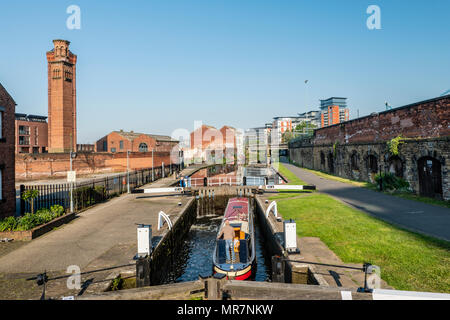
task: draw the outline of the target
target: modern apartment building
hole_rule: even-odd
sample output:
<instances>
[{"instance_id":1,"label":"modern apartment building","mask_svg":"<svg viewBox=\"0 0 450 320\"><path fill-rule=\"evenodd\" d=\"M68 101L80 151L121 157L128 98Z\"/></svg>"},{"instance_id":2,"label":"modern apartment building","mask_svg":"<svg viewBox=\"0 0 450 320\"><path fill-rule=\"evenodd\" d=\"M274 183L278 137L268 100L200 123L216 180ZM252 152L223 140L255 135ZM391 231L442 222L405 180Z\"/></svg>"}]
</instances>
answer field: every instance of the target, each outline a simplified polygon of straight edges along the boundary
<instances>
[{"instance_id":1,"label":"modern apartment building","mask_svg":"<svg viewBox=\"0 0 450 320\"><path fill-rule=\"evenodd\" d=\"M311 124L316 127L319 128L321 125L321 112L317 110L307 111L309 112L299 113L298 116L298 121L299 123L304 122Z\"/></svg>"},{"instance_id":2,"label":"modern apartment building","mask_svg":"<svg viewBox=\"0 0 450 320\"><path fill-rule=\"evenodd\" d=\"M321 112L321 119L320 127L324 127L344 122L349 120L349 110L346 102L347 98L337 97L332 97L325 100L320 100L321 104L320 106Z\"/></svg>"},{"instance_id":3,"label":"modern apartment building","mask_svg":"<svg viewBox=\"0 0 450 320\"><path fill-rule=\"evenodd\" d=\"M47 117L43 116L22 114L23 113L15 113L15 153L46 153L48 150L48 130Z\"/></svg>"}]
</instances>

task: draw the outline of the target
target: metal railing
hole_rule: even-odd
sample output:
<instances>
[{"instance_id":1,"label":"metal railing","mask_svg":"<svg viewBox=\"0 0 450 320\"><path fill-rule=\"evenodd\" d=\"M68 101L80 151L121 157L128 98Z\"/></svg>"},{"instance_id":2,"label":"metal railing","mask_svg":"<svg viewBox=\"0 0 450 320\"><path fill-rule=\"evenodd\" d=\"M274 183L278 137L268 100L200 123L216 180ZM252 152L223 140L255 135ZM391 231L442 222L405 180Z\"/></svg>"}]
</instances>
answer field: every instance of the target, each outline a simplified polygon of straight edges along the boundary
<instances>
[{"instance_id":1,"label":"metal railing","mask_svg":"<svg viewBox=\"0 0 450 320\"><path fill-rule=\"evenodd\" d=\"M152 175L152 168L137 170L106 177L77 183L73 184L73 199L75 211L81 210L119 195L127 192L128 178L129 180L130 189L137 188L169 175L174 172L179 172L179 164L172 164L172 166L164 166L164 174L162 167L154 167ZM67 210L70 208L70 183L61 183L59 184L53 184L20 186L20 198L22 199L22 194L28 190L39 190L39 195L34 200L34 208L35 212L42 208L49 208L54 205L60 205ZM31 204L22 200L20 202L21 211L21 216L26 212L31 212Z\"/></svg>"},{"instance_id":2,"label":"metal railing","mask_svg":"<svg viewBox=\"0 0 450 320\"><path fill-rule=\"evenodd\" d=\"M234 176L232 177L214 177L192 178L188 178L186 181L186 187L191 187L212 186L237 186L242 185L242 179Z\"/></svg>"},{"instance_id":3,"label":"metal railing","mask_svg":"<svg viewBox=\"0 0 450 320\"><path fill-rule=\"evenodd\" d=\"M220 177L216 177L207 177L189 178L185 180L183 186L188 187L216 186L240 186L244 185L249 186L258 186L272 184L279 184L283 183L282 179L278 177L251 176L237 177L239 176Z\"/></svg>"}]
</instances>

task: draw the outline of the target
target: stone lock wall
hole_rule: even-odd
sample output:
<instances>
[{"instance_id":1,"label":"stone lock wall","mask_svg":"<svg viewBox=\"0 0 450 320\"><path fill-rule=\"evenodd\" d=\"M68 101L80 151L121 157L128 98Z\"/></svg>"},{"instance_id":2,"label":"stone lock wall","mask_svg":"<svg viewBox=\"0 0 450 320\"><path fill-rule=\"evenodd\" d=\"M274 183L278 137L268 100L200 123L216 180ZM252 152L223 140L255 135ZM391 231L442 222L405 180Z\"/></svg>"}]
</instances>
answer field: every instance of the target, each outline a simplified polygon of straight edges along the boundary
<instances>
[{"instance_id":1,"label":"stone lock wall","mask_svg":"<svg viewBox=\"0 0 450 320\"><path fill-rule=\"evenodd\" d=\"M296 164L306 168L322 171L346 178L361 181L374 182L374 175L378 172L389 172L392 168L392 161L394 157L390 154L386 143L356 143L340 145L321 145L319 146L307 145L290 149L290 159ZM442 189L442 198L450 201L450 137L443 138L405 140L399 147L399 153L398 157L402 165L402 175L404 179L410 183L411 188L415 193L419 194L420 189L419 180L419 165L418 160L423 157L431 157L437 159L441 165ZM374 170L370 166L369 156L373 156L376 160L376 168L379 170ZM356 167L352 166L352 156L356 158ZM333 167L334 171L331 170L330 163Z\"/></svg>"},{"instance_id":2,"label":"stone lock wall","mask_svg":"<svg viewBox=\"0 0 450 320\"><path fill-rule=\"evenodd\" d=\"M429 100L340 124L316 130L313 138L294 141L289 144L290 160L303 167L335 174L335 175L354 180L373 182L374 176L377 172L395 172L394 165L398 164L399 175L409 182L412 189L415 193L420 194L419 171L424 169L419 164L419 160L429 157L440 163L440 176L442 187L442 193L439 197L450 201L450 96ZM387 142L399 136L405 137L398 148L399 152L398 156L394 156L390 153Z\"/></svg>"}]
</instances>

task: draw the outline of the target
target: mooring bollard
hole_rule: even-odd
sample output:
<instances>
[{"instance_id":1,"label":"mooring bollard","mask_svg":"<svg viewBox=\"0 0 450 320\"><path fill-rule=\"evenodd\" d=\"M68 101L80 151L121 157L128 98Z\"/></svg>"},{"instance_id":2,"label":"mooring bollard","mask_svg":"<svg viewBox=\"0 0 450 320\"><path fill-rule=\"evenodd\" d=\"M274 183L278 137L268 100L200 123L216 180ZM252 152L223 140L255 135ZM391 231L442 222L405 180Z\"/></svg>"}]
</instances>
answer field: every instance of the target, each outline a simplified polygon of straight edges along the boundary
<instances>
[{"instance_id":1,"label":"mooring bollard","mask_svg":"<svg viewBox=\"0 0 450 320\"><path fill-rule=\"evenodd\" d=\"M205 299L210 300L222 300L223 296L222 288L224 283L227 279L225 274L224 274L217 273L212 276L206 276L199 275L199 278L204 282L205 298Z\"/></svg>"},{"instance_id":2,"label":"mooring bollard","mask_svg":"<svg viewBox=\"0 0 450 320\"><path fill-rule=\"evenodd\" d=\"M283 258L279 256L272 256L272 282L286 283L285 282L285 262Z\"/></svg>"},{"instance_id":3,"label":"mooring bollard","mask_svg":"<svg viewBox=\"0 0 450 320\"><path fill-rule=\"evenodd\" d=\"M148 286L150 286L150 257L143 257L138 259L136 262L136 287L138 288Z\"/></svg>"}]
</instances>

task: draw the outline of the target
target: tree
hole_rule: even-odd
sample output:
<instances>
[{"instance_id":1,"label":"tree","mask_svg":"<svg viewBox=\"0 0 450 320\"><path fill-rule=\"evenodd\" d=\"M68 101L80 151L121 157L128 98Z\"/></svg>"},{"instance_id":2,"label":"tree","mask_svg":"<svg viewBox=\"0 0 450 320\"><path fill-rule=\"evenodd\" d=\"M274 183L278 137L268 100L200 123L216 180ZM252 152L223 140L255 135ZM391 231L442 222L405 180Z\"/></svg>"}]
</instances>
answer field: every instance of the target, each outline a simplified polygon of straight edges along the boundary
<instances>
[{"instance_id":1,"label":"tree","mask_svg":"<svg viewBox=\"0 0 450 320\"><path fill-rule=\"evenodd\" d=\"M294 130L296 132L303 132L308 133L317 127L316 125L310 122L303 121L297 125Z\"/></svg>"},{"instance_id":2,"label":"tree","mask_svg":"<svg viewBox=\"0 0 450 320\"><path fill-rule=\"evenodd\" d=\"M285 143L289 143L289 141L298 136L302 134L306 136L307 136L311 135L313 130L318 127L316 125L306 121L303 121L297 125L294 129L293 131L289 131L289 130L283 133L282 138L283 142Z\"/></svg>"},{"instance_id":3,"label":"tree","mask_svg":"<svg viewBox=\"0 0 450 320\"><path fill-rule=\"evenodd\" d=\"M294 138L294 133L292 131L288 130L286 131L282 134L282 141L285 143L289 143L290 140Z\"/></svg>"},{"instance_id":4,"label":"tree","mask_svg":"<svg viewBox=\"0 0 450 320\"><path fill-rule=\"evenodd\" d=\"M26 190L22 195L22 199L30 204L31 208L31 213L34 214L34 199L39 196L39 190L35 189L28 189L30 190Z\"/></svg>"}]
</instances>

